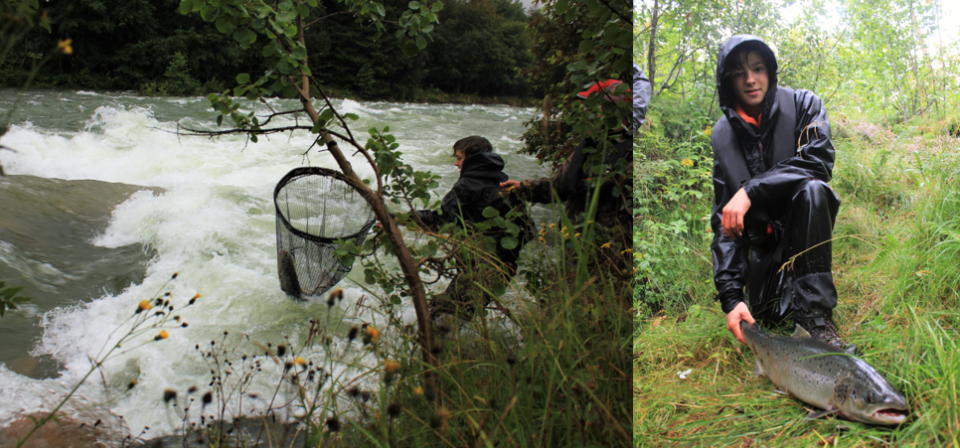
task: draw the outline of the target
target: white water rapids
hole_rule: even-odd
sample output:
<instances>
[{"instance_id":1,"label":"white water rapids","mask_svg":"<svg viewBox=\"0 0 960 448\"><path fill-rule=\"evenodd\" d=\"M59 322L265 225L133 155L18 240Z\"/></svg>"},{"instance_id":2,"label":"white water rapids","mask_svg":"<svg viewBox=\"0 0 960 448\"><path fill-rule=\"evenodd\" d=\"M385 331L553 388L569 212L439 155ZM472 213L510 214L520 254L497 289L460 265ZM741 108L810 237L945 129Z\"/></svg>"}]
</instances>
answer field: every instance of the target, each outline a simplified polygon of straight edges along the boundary
<instances>
[{"instance_id":1,"label":"white water rapids","mask_svg":"<svg viewBox=\"0 0 960 448\"><path fill-rule=\"evenodd\" d=\"M193 347L221 340L226 330L237 343L241 334L262 342L282 343L285 335L300 348L311 318L327 319L326 296L300 305L281 292L277 275L275 221L272 193L277 181L294 167L309 165L337 168L331 156L312 151L307 161L301 155L311 142L310 133L276 134L247 145L242 135L214 139L175 136L178 121L185 126L216 129L215 116L205 98L142 98L131 94L83 92L29 91L2 144L17 151L0 151L0 161L7 174L70 180L94 180L145 187L113 209L108 225L89 243L105 249L137 244L155 250L142 283L128 285L122 292L94 297L63 298L60 306L35 319L44 327L32 354L53 356L64 368L57 379L34 379L16 373L0 362L0 427L25 412L47 409L90 369L90 360L108 343L108 335L129 318L140 301L170 290L179 309L196 293L202 294L196 305L179 313L190 326L169 331L169 339L152 343L153 333L143 335L144 346L132 349L105 364L103 380L99 373L91 376L77 394L91 404L117 397L134 378L138 386L106 406L114 415L122 415L132 435L149 426L146 438L171 434L181 422L162 398L165 388L184 391L191 386L205 387L210 379L209 370ZM470 106L375 103L340 100L334 102L340 112L353 112L361 117L350 127L363 143L368 127L389 125L410 165L442 175L435 199L446 193L459 176L450 153L454 140L478 134L489 139L507 162L506 172L514 179L541 177L548 172L532 158L518 154L522 124L535 110L502 106ZM367 322L382 327L379 314L357 310L356 302L364 293L362 272L356 268L341 284L346 298L331 312L347 316L337 332L342 337L351 325ZM283 367L268 362L256 386L263 395L272 390ZM353 167L362 177L370 178L373 172L362 156L354 156ZM0 92L0 108L8 110L16 92ZM414 324L416 316L408 304L403 311L403 321ZM278 110L294 107L294 102L276 100L269 103ZM551 212L538 206L533 217L542 223ZM307 348L305 357L321 365L320 352ZM176 271L180 275L166 287L161 287ZM18 213L1 204L0 213ZM252 399L247 409L265 405ZM257 103L257 113L267 113L267 108Z\"/></svg>"}]
</instances>

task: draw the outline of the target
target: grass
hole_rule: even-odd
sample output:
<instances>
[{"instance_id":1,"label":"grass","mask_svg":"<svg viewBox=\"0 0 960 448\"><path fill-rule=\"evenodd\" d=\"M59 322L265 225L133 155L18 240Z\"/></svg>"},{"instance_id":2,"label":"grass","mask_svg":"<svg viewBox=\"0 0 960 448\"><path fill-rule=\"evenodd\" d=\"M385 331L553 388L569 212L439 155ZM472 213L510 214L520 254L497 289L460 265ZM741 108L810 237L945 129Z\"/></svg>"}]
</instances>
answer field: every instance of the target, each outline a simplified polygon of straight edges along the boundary
<instances>
[{"instance_id":1,"label":"grass","mask_svg":"<svg viewBox=\"0 0 960 448\"><path fill-rule=\"evenodd\" d=\"M638 227L638 237L656 240L662 251L654 256L655 284L636 305L645 311L638 314L634 345L634 403L633 436L635 446L960 446L960 409L956 384L960 378L960 268L960 192L960 140L941 133L918 133L912 127L892 130L867 123L846 124L835 140L838 158L831 184L843 202L834 231L834 275L840 299L835 318L845 338L861 347L865 359L902 392L911 404L909 421L897 427L873 426L830 417L813 421L804 419L811 406L775 392L769 379L752 375L752 354L727 332L720 308L713 300L712 268L708 249L711 235L702 227L679 233L654 224ZM696 201L665 200L664 176L682 177L685 173L661 169L668 159L682 156L664 151L652 154L641 170L656 180L648 190L658 200L649 208L652 217L676 217L681 205L705 217L712 197L711 189L699 186L707 195ZM642 306L658 293L661 300L656 307Z\"/></svg>"},{"instance_id":2,"label":"grass","mask_svg":"<svg viewBox=\"0 0 960 448\"><path fill-rule=\"evenodd\" d=\"M184 347L187 356L201 359L210 370L210 382L182 390L167 389L157 399L181 428L175 436L145 441L135 436L140 427L118 443L125 446L143 442L150 446L387 447L590 447L629 446L630 382L629 339L634 327L629 309L629 275L612 272L628 264L618 257L630 254L621 243L604 249L592 244L581 262L590 263L591 278L583 285L572 281L577 261L563 262L575 237L566 242L557 231L544 231L552 245L532 243L526 251L528 273L540 280L525 293L511 290L513 321L496 313L483 313L464 329L453 325L437 329L441 406L425 394L420 374L429 366L422 363L415 331L402 324L399 310L388 297L374 297L366 304L385 317L377 327L355 325L349 341L335 340L335 326L352 324L313 320L306 333L275 341L256 341L226 332L208 345ZM92 374L122 342L126 351L127 338L105 345L106 354L89 369ZM150 332L171 321L180 326L179 317L157 314L162 320L146 327ZM66 416L56 411L35 421L37 429ZM145 321L138 311L129 334L140 335ZM150 309L154 299L130 306L142 310ZM136 380L125 387L123 393L137 388ZM146 343L156 343L167 337L165 333ZM337 369L334 364L348 364L348 370ZM267 391L263 389L264 381L274 381ZM32 431L18 441L28 442Z\"/></svg>"}]
</instances>

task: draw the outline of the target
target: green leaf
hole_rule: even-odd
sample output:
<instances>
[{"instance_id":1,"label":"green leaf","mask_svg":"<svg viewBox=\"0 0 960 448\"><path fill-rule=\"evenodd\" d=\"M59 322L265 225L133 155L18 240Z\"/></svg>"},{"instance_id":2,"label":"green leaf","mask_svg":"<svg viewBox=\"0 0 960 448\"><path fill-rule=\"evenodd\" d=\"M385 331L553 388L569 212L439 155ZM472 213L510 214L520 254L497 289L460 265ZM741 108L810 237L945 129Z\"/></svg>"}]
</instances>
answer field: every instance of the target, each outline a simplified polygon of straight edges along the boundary
<instances>
[{"instance_id":1,"label":"green leaf","mask_svg":"<svg viewBox=\"0 0 960 448\"><path fill-rule=\"evenodd\" d=\"M312 128L311 129L311 133L315 134L319 134L322 131L326 124L326 120L318 119L314 124Z\"/></svg>"},{"instance_id":2,"label":"green leaf","mask_svg":"<svg viewBox=\"0 0 960 448\"><path fill-rule=\"evenodd\" d=\"M286 98L295 98L299 96L299 91L296 86L290 84L286 84L282 90L282 96Z\"/></svg>"},{"instance_id":3,"label":"green leaf","mask_svg":"<svg viewBox=\"0 0 960 448\"><path fill-rule=\"evenodd\" d=\"M402 50L405 56L409 57L413 57L417 54L419 50L416 41L408 40L403 43Z\"/></svg>"},{"instance_id":4,"label":"green leaf","mask_svg":"<svg viewBox=\"0 0 960 448\"><path fill-rule=\"evenodd\" d=\"M310 7L306 4L301 4L296 7L296 8L299 15L303 18L307 18L309 15L310 11Z\"/></svg>"},{"instance_id":5,"label":"green leaf","mask_svg":"<svg viewBox=\"0 0 960 448\"><path fill-rule=\"evenodd\" d=\"M207 6L200 10L201 18L205 21L209 22L213 20L218 9L218 8L211 6ZM202 1L200 0L194 0L197 1Z\"/></svg>"},{"instance_id":6,"label":"green leaf","mask_svg":"<svg viewBox=\"0 0 960 448\"><path fill-rule=\"evenodd\" d=\"M215 21L215 23L217 30L224 34L232 34L234 27L233 23L229 19L225 17L221 17L221 18Z\"/></svg>"},{"instance_id":7,"label":"green leaf","mask_svg":"<svg viewBox=\"0 0 960 448\"><path fill-rule=\"evenodd\" d=\"M0 295L2 295L7 299L5 300L10 300L14 295L23 289L23 287L10 287L12 288L7 288L1 291L0 290Z\"/></svg>"},{"instance_id":8,"label":"green leaf","mask_svg":"<svg viewBox=\"0 0 960 448\"><path fill-rule=\"evenodd\" d=\"M236 80L238 84L244 84L248 83L250 79L250 75L247 73L242 73L238 75L237 74Z\"/></svg>"},{"instance_id":9,"label":"green leaf","mask_svg":"<svg viewBox=\"0 0 960 448\"><path fill-rule=\"evenodd\" d=\"M192 10L193 12L200 11L205 7L206 7L206 0L193 0L193 6Z\"/></svg>"},{"instance_id":10,"label":"green leaf","mask_svg":"<svg viewBox=\"0 0 960 448\"><path fill-rule=\"evenodd\" d=\"M425 39L422 35L418 35L416 38L416 44L418 49L421 50L425 49L427 45L427 43Z\"/></svg>"},{"instance_id":11,"label":"green leaf","mask_svg":"<svg viewBox=\"0 0 960 448\"><path fill-rule=\"evenodd\" d=\"M411 1L408 5L409 8L414 10L418 10L420 7L420 3L417 1Z\"/></svg>"},{"instance_id":12,"label":"green leaf","mask_svg":"<svg viewBox=\"0 0 960 448\"><path fill-rule=\"evenodd\" d=\"M483 217L488 218L492 218L497 217L500 215L499 211L492 207L489 206L483 209L482 213Z\"/></svg>"},{"instance_id":13,"label":"green leaf","mask_svg":"<svg viewBox=\"0 0 960 448\"><path fill-rule=\"evenodd\" d=\"M307 55L307 49L301 46L297 46L291 53L292 57L298 60L303 60Z\"/></svg>"},{"instance_id":14,"label":"green leaf","mask_svg":"<svg viewBox=\"0 0 960 448\"><path fill-rule=\"evenodd\" d=\"M286 59L281 59L276 65L277 70L281 73L286 75L290 75L294 73L294 69L291 65Z\"/></svg>"},{"instance_id":15,"label":"green leaf","mask_svg":"<svg viewBox=\"0 0 960 448\"><path fill-rule=\"evenodd\" d=\"M184 15L189 14L193 9L193 0L182 0L180 4L180 13Z\"/></svg>"},{"instance_id":16,"label":"green leaf","mask_svg":"<svg viewBox=\"0 0 960 448\"><path fill-rule=\"evenodd\" d=\"M328 121L334 116L334 112L331 108L326 108L319 114L318 118L321 120Z\"/></svg>"},{"instance_id":17,"label":"green leaf","mask_svg":"<svg viewBox=\"0 0 960 448\"><path fill-rule=\"evenodd\" d=\"M579 51L582 53L587 54L591 53L594 48L594 45L592 41L588 40L581 40L579 44Z\"/></svg>"},{"instance_id":18,"label":"green leaf","mask_svg":"<svg viewBox=\"0 0 960 448\"><path fill-rule=\"evenodd\" d=\"M218 126L222 125L223 119L223 115L221 114L219 115L218 115L216 120Z\"/></svg>"},{"instance_id":19,"label":"green leaf","mask_svg":"<svg viewBox=\"0 0 960 448\"><path fill-rule=\"evenodd\" d=\"M264 46L262 52L263 56L265 57L269 57L274 55L277 54L277 47L275 43L274 42L270 42L270 43Z\"/></svg>"},{"instance_id":20,"label":"green leaf","mask_svg":"<svg viewBox=\"0 0 960 448\"><path fill-rule=\"evenodd\" d=\"M250 136L250 140L254 143L256 143L258 142L258 138L256 134L251 134Z\"/></svg>"},{"instance_id":21,"label":"green leaf","mask_svg":"<svg viewBox=\"0 0 960 448\"><path fill-rule=\"evenodd\" d=\"M557 0L554 7L555 11L557 15L561 15L565 13L568 7L569 0Z\"/></svg>"},{"instance_id":22,"label":"green leaf","mask_svg":"<svg viewBox=\"0 0 960 448\"><path fill-rule=\"evenodd\" d=\"M444 6L442 2L438 1L433 4L431 8L431 11L435 13L438 12L442 10Z\"/></svg>"},{"instance_id":23,"label":"green leaf","mask_svg":"<svg viewBox=\"0 0 960 448\"><path fill-rule=\"evenodd\" d=\"M343 118L346 119L352 120L354 121L359 119L359 117L357 114L351 113L347 113L343 115Z\"/></svg>"}]
</instances>

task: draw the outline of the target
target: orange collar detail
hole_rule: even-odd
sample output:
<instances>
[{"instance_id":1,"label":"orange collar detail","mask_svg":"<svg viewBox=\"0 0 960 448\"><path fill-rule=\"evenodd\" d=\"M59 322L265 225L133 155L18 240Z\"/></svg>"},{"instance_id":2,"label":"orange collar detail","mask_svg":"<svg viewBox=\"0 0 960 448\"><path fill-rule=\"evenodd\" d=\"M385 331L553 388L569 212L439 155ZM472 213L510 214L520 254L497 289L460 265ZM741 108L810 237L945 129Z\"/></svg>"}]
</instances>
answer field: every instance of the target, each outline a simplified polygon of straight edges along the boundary
<instances>
[{"instance_id":1,"label":"orange collar detail","mask_svg":"<svg viewBox=\"0 0 960 448\"><path fill-rule=\"evenodd\" d=\"M744 119L744 121L754 126L759 130L759 123L762 117L762 114L755 119L749 116L743 109L738 100L735 104L735 110L740 117Z\"/></svg>"}]
</instances>

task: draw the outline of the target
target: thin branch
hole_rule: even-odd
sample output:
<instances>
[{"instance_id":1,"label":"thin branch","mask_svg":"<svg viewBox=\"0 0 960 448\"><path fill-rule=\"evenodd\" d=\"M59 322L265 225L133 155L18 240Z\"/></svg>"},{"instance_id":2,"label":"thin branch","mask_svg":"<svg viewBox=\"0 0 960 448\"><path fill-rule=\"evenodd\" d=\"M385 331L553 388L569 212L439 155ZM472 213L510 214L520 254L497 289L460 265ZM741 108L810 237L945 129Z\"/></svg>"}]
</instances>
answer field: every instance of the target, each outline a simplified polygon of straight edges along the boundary
<instances>
[{"instance_id":1,"label":"thin branch","mask_svg":"<svg viewBox=\"0 0 960 448\"><path fill-rule=\"evenodd\" d=\"M327 15L319 18L303 26L304 29L308 28L316 23L329 17L334 16L339 14L354 13L354 11L350 11L348 10L346 11L342 11L330 14Z\"/></svg>"},{"instance_id":2,"label":"thin branch","mask_svg":"<svg viewBox=\"0 0 960 448\"><path fill-rule=\"evenodd\" d=\"M629 19L623 16L618 9L616 9L609 4L606 0L599 0L602 4L606 6L609 10L619 17L625 22L631 25L632 27L632 20Z\"/></svg>"}]
</instances>

